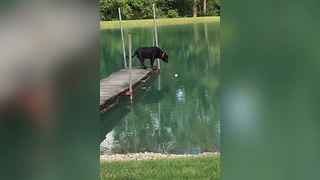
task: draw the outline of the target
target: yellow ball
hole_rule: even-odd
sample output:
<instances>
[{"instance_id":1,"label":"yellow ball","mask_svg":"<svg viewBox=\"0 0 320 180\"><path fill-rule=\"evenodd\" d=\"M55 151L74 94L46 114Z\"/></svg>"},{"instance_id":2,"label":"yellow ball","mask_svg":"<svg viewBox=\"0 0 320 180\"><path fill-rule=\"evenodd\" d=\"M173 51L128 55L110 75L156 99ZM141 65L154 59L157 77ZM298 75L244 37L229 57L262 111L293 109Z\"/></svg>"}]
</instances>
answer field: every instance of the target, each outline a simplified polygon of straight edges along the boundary
<instances>
[{"instance_id":1,"label":"yellow ball","mask_svg":"<svg viewBox=\"0 0 320 180\"><path fill-rule=\"evenodd\" d=\"M173 76L178 77L178 74L176 74Z\"/></svg>"}]
</instances>

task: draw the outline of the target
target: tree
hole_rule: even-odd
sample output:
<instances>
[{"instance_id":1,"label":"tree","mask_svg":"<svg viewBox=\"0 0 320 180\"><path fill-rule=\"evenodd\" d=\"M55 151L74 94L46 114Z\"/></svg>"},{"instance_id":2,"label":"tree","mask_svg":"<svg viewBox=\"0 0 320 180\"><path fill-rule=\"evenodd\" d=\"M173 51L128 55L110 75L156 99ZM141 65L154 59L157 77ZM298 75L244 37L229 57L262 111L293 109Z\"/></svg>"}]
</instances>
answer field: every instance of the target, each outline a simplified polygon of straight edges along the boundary
<instances>
[{"instance_id":1,"label":"tree","mask_svg":"<svg viewBox=\"0 0 320 180\"><path fill-rule=\"evenodd\" d=\"M218 16L220 16L220 0L215 0L214 3L215 1L214 6L216 8L214 8Z\"/></svg>"},{"instance_id":2,"label":"tree","mask_svg":"<svg viewBox=\"0 0 320 180\"><path fill-rule=\"evenodd\" d=\"M208 0L208 10L206 15L215 15L220 16L220 0Z\"/></svg>"},{"instance_id":3,"label":"tree","mask_svg":"<svg viewBox=\"0 0 320 180\"><path fill-rule=\"evenodd\" d=\"M207 0L203 0L203 14L205 15L207 12L206 13L207 9Z\"/></svg>"},{"instance_id":4,"label":"tree","mask_svg":"<svg viewBox=\"0 0 320 180\"><path fill-rule=\"evenodd\" d=\"M192 11L193 17L197 17L198 10L197 9L197 5L198 7L199 0L193 0L193 4L192 2L193 6Z\"/></svg>"},{"instance_id":5,"label":"tree","mask_svg":"<svg viewBox=\"0 0 320 180\"><path fill-rule=\"evenodd\" d=\"M196 0L100 0L100 20L104 21L118 19L118 7L121 7L122 19L149 19L153 17L152 4L156 3L156 9L157 17L167 17L171 18L180 17L196 17L201 15L207 16L211 16L220 15L220 0L202 0L204 1Z\"/></svg>"}]
</instances>

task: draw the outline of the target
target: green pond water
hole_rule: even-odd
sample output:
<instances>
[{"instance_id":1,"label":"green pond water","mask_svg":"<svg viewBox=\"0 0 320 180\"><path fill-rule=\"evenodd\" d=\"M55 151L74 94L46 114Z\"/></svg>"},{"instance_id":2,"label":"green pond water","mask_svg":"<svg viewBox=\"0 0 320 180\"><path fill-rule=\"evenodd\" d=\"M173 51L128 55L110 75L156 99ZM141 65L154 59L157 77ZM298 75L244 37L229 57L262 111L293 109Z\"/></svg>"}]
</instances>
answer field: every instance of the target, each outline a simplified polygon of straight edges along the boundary
<instances>
[{"instance_id":1,"label":"green pond water","mask_svg":"<svg viewBox=\"0 0 320 180\"><path fill-rule=\"evenodd\" d=\"M159 26L158 31L159 47L169 55L169 64L161 62L161 74L156 74L134 94L131 105L127 97L123 97L115 108L101 115L100 148L100 154L148 152L163 152L179 154L192 154L210 151L220 151L220 95L219 91L220 85L219 77L220 61L220 46L219 35L220 27L219 23L198 23L185 25ZM100 31L100 75L101 79L120 69L124 68L120 29L108 29ZM137 47L153 45L153 27L129 28L124 30L126 41L128 32L133 32L132 46L133 52ZM140 66L138 59L133 58L133 66ZM149 60L144 64L149 65Z\"/></svg>"}]
</instances>

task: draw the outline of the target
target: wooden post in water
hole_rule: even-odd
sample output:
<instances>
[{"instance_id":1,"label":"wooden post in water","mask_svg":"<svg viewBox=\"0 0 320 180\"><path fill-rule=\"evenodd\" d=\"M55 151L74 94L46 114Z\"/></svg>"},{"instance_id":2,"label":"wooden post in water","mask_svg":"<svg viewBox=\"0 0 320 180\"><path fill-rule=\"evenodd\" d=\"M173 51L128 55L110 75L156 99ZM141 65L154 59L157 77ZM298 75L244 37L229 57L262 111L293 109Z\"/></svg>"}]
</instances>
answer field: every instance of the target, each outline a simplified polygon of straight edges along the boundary
<instances>
[{"instance_id":1,"label":"wooden post in water","mask_svg":"<svg viewBox=\"0 0 320 180\"><path fill-rule=\"evenodd\" d=\"M123 30L122 23L121 12L120 7L118 8L119 20L121 33L122 45L123 52L124 64L125 68L127 68L126 55L125 46L124 39Z\"/></svg>"},{"instance_id":2,"label":"wooden post in water","mask_svg":"<svg viewBox=\"0 0 320 180\"><path fill-rule=\"evenodd\" d=\"M132 56L131 58L132 54L131 56L132 52L132 48L131 44L132 40L132 33L128 33L128 37L129 51L129 86L130 100L132 100Z\"/></svg>"},{"instance_id":3,"label":"wooden post in water","mask_svg":"<svg viewBox=\"0 0 320 180\"><path fill-rule=\"evenodd\" d=\"M158 37L157 33L156 20L155 3L154 5L153 3L153 10L154 24L154 34L155 40L155 44L158 48ZM160 71L160 62L158 58L157 61L158 68Z\"/></svg>"}]
</instances>

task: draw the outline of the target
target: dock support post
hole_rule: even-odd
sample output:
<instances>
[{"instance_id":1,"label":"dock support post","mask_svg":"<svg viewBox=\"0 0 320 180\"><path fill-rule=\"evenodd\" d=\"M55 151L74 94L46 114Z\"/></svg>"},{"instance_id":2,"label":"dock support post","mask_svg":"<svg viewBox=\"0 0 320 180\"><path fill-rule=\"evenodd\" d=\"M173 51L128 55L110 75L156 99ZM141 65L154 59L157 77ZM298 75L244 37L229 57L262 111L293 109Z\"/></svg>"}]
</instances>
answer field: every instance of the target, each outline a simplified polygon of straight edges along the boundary
<instances>
[{"instance_id":1,"label":"dock support post","mask_svg":"<svg viewBox=\"0 0 320 180\"><path fill-rule=\"evenodd\" d=\"M119 20L121 33L122 45L123 52L124 64L125 68L127 68L126 56L125 45L124 41L123 28L122 23L121 12L120 7L118 8Z\"/></svg>"},{"instance_id":2,"label":"dock support post","mask_svg":"<svg viewBox=\"0 0 320 180\"><path fill-rule=\"evenodd\" d=\"M156 20L155 3L154 5L153 3L153 11L154 25L154 35L155 39L154 37L155 41L155 46L159 47L158 46L158 37L157 33ZM160 70L160 62L158 58L157 60L158 70Z\"/></svg>"},{"instance_id":3,"label":"dock support post","mask_svg":"<svg viewBox=\"0 0 320 180\"><path fill-rule=\"evenodd\" d=\"M129 49L129 86L130 100L132 100L132 69L131 71L132 67L132 56L131 58L132 50L132 45L131 47L132 43L131 45L132 39L132 33L128 33L128 37Z\"/></svg>"}]
</instances>

